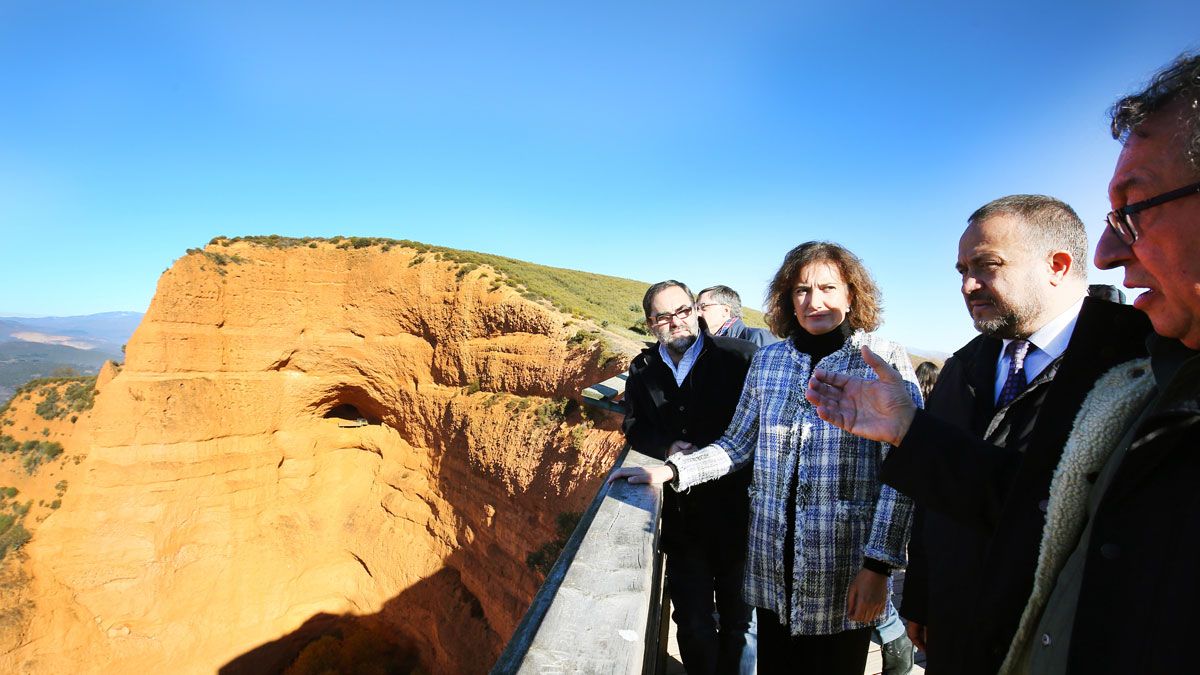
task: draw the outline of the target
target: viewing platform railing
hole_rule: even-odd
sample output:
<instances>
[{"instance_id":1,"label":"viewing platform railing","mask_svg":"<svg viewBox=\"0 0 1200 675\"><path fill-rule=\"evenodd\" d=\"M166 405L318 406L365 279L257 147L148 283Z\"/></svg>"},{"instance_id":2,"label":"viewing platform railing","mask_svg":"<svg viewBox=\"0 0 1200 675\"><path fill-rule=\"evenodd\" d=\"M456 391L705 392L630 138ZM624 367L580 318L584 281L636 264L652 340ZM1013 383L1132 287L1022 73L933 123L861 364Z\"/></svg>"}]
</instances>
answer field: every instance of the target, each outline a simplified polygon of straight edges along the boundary
<instances>
[{"instance_id":1,"label":"viewing platform railing","mask_svg":"<svg viewBox=\"0 0 1200 675\"><path fill-rule=\"evenodd\" d=\"M662 500L662 487L620 481L601 487L576 528L491 672L495 674L522 673L596 673L653 674L665 672L669 620L663 589L663 558L658 549ZM624 374L584 390L585 404L624 413L622 405L614 400L624 392ZM616 463L617 467L644 466L658 462L626 446Z\"/></svg>"}]
</instances>

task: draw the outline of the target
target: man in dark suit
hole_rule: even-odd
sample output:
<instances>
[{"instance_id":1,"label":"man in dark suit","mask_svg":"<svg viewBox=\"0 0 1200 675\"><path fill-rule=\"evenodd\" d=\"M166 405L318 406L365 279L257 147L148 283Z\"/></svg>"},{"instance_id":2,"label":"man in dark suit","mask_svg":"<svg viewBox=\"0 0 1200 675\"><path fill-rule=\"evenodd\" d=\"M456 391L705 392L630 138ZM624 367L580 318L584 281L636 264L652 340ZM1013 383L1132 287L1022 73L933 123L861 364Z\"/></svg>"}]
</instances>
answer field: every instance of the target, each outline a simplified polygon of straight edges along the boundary
<instances>
[{"instance_id":1,"label":"man in dark suit","mask_svg":"<svg viewBox=\"0 0 1200 675\"><path fill-rule=\"evenodd\" d=\"M689 675L754 673L756 645L753 609L742 600L750 472L748 468L680 494L672 490L664 491L662 548L666 555L667 588L675 608L673 613L682 660ZM633 360L624 392L627 411L623 426L628 442L638 451L665 461L676 440L702 447L720 438L733 416L756 345L744 340L703 335L691 291L681 282L670 280L650 286L642 300L647 326L658 340ZM714 593L720 622L713 621Z\"/></svg>"},{"instance_id":2,"label":"man in dark suit","mask_svg":"<svg viewBox=\"0 0 1200 675\"><path fill-rule=\"evenodd\" d=\"M918 645L926 645L929 673L996 673L1007 654L1033 582L1051 478L1076 414L1093 383L1112 366L1143 354L1148 326L1143 316L1131 308L1087 296L1085 228L1072 208L1054 198L1036 195L1016 195L995 200L974 212L960 241L957 267L962 276L962 293L980 336L956 352L947 362L924 412L896 398L894 373L876 357L878 382L817 372L807 394L823 418L853 433L895 445L882 470L883 480L913 498L917 507L901 614L910 620L909 633Z\"/></svg>"}]
</instances>

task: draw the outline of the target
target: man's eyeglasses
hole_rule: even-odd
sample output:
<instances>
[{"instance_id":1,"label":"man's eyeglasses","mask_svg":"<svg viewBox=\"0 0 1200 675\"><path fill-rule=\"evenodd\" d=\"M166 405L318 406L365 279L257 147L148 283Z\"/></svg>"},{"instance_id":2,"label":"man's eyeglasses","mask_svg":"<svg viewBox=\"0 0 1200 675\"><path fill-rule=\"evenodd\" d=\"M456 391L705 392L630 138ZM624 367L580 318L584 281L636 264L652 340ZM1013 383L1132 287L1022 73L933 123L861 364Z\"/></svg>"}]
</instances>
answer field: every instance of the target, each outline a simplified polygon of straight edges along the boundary
<instances>
[{"instance_id":1,"label":"man's eyeglasses","mask_svg":"<svg viewBox=\"0 0 1200 675\"><path fill-rule=\"evenodd\" d=\"M1108 213L1106 217L1109 226L1124 244L1131 245L1138 239L1139 232L1134 224L1132 216L1146 209L1194 194L1200 193L1200 182L1191 185L1167 192L1149 199L1134 203Z\"/></svg>"},{"instance_id":2,"label":"man's eyeglasses","mask_svg":"<svg viewBox=\"0 0 1200 675\"><path fill-rule=\"evenodd\" d=\"M688 319L694 310L693 306L689 305L678 308L674 313L661 313L648 318L648 322L653 326L657 327L669 324L672 319L682 321Z\"/></svg>"},{"instance_id":3,"label":"man's eyeglasses","mask_svg":"<svg viewBox=\"0 0 1200 675\"><path fill-rule=\"evenodd\" d=\"M724 303L702 303L697 305L697 309L701 311L705 311L711 307L728 306Z\"/></svg>"}]
</instances>

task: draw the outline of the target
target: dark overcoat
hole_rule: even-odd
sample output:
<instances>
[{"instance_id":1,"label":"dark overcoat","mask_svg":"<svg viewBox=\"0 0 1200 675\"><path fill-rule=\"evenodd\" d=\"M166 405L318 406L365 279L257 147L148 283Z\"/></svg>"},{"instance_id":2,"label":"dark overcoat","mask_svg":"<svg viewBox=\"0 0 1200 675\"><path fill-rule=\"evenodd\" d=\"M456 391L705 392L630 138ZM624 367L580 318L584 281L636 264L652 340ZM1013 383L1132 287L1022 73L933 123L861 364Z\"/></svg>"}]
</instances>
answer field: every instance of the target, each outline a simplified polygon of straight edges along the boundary
<instances>
[{"instance_id":1,"label":"dark overcoat","mask_svg":"<svg viewBox=\"0 0 1200 675\"><path fill-rule=\"evenodd\" d=\"M635 358L631 364L625 391L626 416L623 425L626 438L635 450L663 460L670 443L682 439L702 448L720 438L734 414L756 346L745 340L705 335L701 352L681 386L676 385L673 375L659 353L657 343L650 346ZM745 554L750 470L746 468L712 482L693 487L684 494L665 489L662 531L662 549L668 553L698 545L708 549L713 557L729 564L741 564Z\"/></svg>"},{"instance_id":2,"label":"dark overcoat","mask_svg":"<svg viewBox=\"0 0 1200 675\"><path fill-rule=\"evenodd\" d=\"M903 442L891 452L882 470L882 480L913 498L917 506L901 615L928 626L929 672L949 675L998 672L1032 588L1051 478L1082 401L1097 379L1116 364L1145 355L1145 340L1150 328L1144 314L1127 306L1087 297L1064 354L1049 365L1012 404L998 411L994 406L995 369L1003 341L980 335L948 359L924 411L919 411Z\"/></svg>"}]
</instances>

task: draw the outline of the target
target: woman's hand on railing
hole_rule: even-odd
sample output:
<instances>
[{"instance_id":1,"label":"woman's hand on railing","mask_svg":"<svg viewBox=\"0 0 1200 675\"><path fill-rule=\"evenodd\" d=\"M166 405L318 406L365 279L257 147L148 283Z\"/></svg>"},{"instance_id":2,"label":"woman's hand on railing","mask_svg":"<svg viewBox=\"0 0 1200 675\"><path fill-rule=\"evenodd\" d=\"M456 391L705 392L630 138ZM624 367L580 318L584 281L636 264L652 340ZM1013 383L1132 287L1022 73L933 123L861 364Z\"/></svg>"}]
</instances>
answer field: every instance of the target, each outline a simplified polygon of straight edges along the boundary
<instances>
[{"instance_id":1,"label":"woman's hand on railing","mask_svg":"<svg viewBox=\"0 0 1200 675\"><path fill-rule=\"evenodd\" d=\"M887 581L888 576L864 568L858 572L849 589L847 603L847 613L850 620L864 623L873 621L883 613L888 596Z\"/></svg>"},{"instance_id":2,"label":"woman's hand on railing","mask_svg":"<svg viewBox=\"0 0 1200 675\"><path fill-rule=\"evenodd\" d=\"M608 478L607 483L611 484L619 479L626 479L629 483L640 484L661 484L671 481L675 476L675 470L670 465L660 465L652 467L624 467L616 469Z\"/></svg>"}]
</instances>

